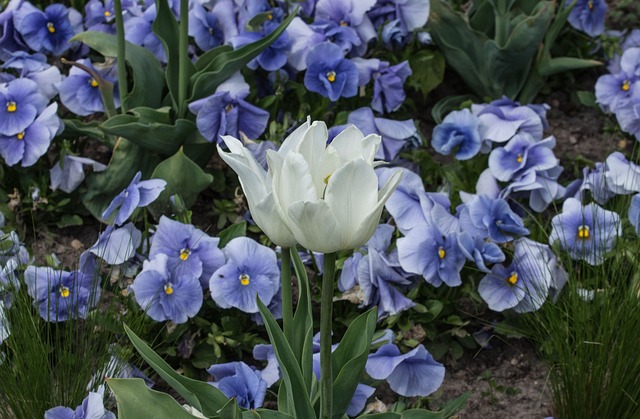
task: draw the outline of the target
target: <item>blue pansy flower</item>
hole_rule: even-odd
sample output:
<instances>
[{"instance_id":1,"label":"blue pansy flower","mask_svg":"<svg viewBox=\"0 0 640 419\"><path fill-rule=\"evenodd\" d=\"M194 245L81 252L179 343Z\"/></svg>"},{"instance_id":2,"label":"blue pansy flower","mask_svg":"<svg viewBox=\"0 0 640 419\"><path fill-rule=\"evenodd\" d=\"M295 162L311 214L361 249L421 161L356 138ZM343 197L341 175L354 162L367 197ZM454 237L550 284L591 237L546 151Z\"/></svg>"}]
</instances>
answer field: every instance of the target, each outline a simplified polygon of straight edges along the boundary
<instances>
[{"instance_id":1,"label":"blue pansy flower","mask_svg":"<svg viewBox=\"0 0 640 419\"><path fill-rule=\"evenodd\" d=\"M39 53L30 54L23 51L16 51L9 54L0 68L12 68L18 70L21 78L26 78L35 82L38 86L41 93L45 95L49 101L59 92L59 87L63 79L63 77L58 68L47 63L46 55Z\"/></svg>"},{"instance_id":2,"label":"blue pansy flower","mask_svg":"<svg viewBox=\"0 0 640 419\"><path fill-rule=\"evenodd\" d=\"M465 204L460 210L460 227L462 231L484 238L490 237L495 243L504 243L512 240L517 236L529 234L529 230L525 228L522 219L515 213L510 208L507 202L503 199L493 199L484 195L476 195L472 200Z\"/></svg>"},{"instance_id":3,"label":"blue pansy flower","mask_svg":"<svg viewBox=\"0 0 640 419\"><path fill-rule=\"evenodd\" d=\"M489 167L494 177L501 181L507 182L524 174L528 171L539 172L551 169L557 166L559 162L552 150L555 145L555 138L552 136L541 141L537 141L530 135L526 133L516 134L504 147L494 148L489 157Z\"/></svg>"},{"instance_id":4,"label":"blue pansy flower","mask_svg":"<svg viewBox=\"0 0 640 419\"><path fill-rule=\"evenodd\" d=\"M114 24L115 20L115 9L113 0L91 0L84 6L85 14L85 18L84 22L88 31L97 31L115 34L116 29ZM131 0L122 0L121 5L125 21L131 17L140 15L142 11L139 5L135 2Z\"/></svg>"},{"instance_id":5,"label":"blue pansy flower","mask_svg":"<svg viewBox=\"0 0 640 419\"><path fill-rule=\"evenodd\" d=\"M39 313L42 318L51 322L59 322L74 318L86 318L89 310L97 305L101 293L100 282L94 256L87 251L80 256L79 269L71 272L55 270L49 267L42 267L28 266L24 274L28 294L34 299L33 305L38 307Z\"/></svg>"},{"instance_id":6,"label":"blue pansy flower","mask_svg":"<svg viewBox=\"0 0 640 419\"><path fill-rule=\"evenodd\" d=\"M97 392L90 392L80 405L74 410L70 408L62 406L57 406L44 412L44 419L116 419L116 415L105 409L103 402L104 387L100 386Z\"/></svg>"},{"instance_id":7,"label":"blue pansy flower","mask_svg":"<svg viewBox=\"0 0 640 419\"><path fill-rule=\"evenodd\" d=\"M444 379L445 369L443 365L435 361L430 353L421 345L406 354L401 354L399 349L396 345L389 343L379 348L377 352L369 356L365 369L372 378L380 380L385 379L393 391L405 397L423 397L433 393L440 387Z\"/></svg>"},{"instance_id":8,"label":"blue pansy flower","mask_svg":"<svg viewBox=\"0 0 640 419\"><path fill-rule=\"evenodd\" d=\"M640 236L640 194L636 194L632 197L628 212L628 217L629 221L634 228L636 235Z\"/></svg>"},{"instance_id":9,"label":"blue pansy flower","mask_svg":"<svg viewBox=\"0 0 640 419\"><path fill-rule=\"evenodd\" d=\"M346 412L347 416L353 417L357 416L365 407L367 399L372 396L375 391L375 388L364 384L358 383L355 391Z\"/></svg>"},{"instance_id":10,"label":"blue pansy flower","mask_svg":"<svg viewBox=\"0 0 640 419\"><path fill-rule=\"evenodd\" d=\"M462 284L460 273L465 262L465 258L458 246L457 233L451 233L444 236L436 226L418 226L410 231L405 237L398 239L397 243L399 263L405 271L424 276L425 281L438 288L443 283L453 288Z\"/></svg>"},{"instance_id":11,"label":"blue pansy flower","mask_svg":"<svg viewBox=\"0 0 640 419\"><path fill-rule=\"evenodd\" d=\"M288 53L291 49L292 43L288 33L285 31L255 58L247 64L248 67L255 70L259 67L267 71L274 71L280 69L287 63L288 57ZM236 49L263 39L278 27L278 23L273 20L268 20L255 32L251 32L245 31L241 32L230 40L231 45Z\"/></svg>"},{"instance_id":12,"label":"blue pansy flower","mask_svg":"<svg viewBox=\"0 0 640 419\"><path fill-rule=\"evenodd\" d=\"M227 259L226 264L215 271L211 277L209 284L212 298L221 308L229 308L234 307L248 313L254 313L258 312L256 296L260 298L263 304L268 305L276 295L280 286L280 271L278 267L276 253L268 247L258 244L255 240L245 237L239 237L232 240L225 246L224 251Z\"/></svg>"},{"instance_id":13,"label":"blue pansy flower","mask_svg":"<svg viewBox=\"0 0 640 419\"><path fill-rule=\"evenodd\" d=\"M41 52L50 53L56 56L60 56L70 48L69 41L76 33L82 32L82 17L80 13L72 8L68 8L61 4L52 4L46 7L44 11L39 10L28 2L24 2L19 8L13 12L13 18L16 29L22 36L29 47L36 52Z\"/></svg>"},{"instance_id":14,"label":"blue pansy flower","mask_svg":"<svg viewBox=\"0 0 640 419\"><path fill-rule=\"evenodd\" d=\"M634 97L638 98L638 81L640 75L638 69L640 65L640 48L630 48L623 53L620 59L620 68L618 72L611 74L606 74L599 77L596 83L595 88L596 100L603 110L609 112L616 112L619 107L627 105Z\"/></svg>"},{"instance_id":15,"label":"blue pansy flower","mask_svg":"<svg viewBox=\"0 0 640 419\"><path fill-rule=\"evenodd\" d=\"M640 166L626 159L622 153L618 152L614 152L607 157L606 162L606 170L604 173L606 180L606 185L609 190L615 194L624 195L640 192Z\"/></svg>"},{"instance_id":16,"label":"blue pansy flower","mask_svg":"<svg viewBox=\"0 0 640 419\"><path fill-rule=\"evenodd\" d=\"M130 18L125 21L125 36L126 40L134 44L144 47L154 54L157 59L163 63L167 63L167 54L161 41L153 31L151 26L155 19L157 14L155 4L153 4L146 9L140 16L135 16Z\"/></svg>"},{"instance_id":17,"label":"blue pansy flower","mask_svg":"<svg viewBox=\"0 0 640 419\"><path fill-rule=\"evenodd\" d=\"M280 379L280 375L279 364L272 345L268 344L259 344L254 346L253 351L253 358L260 361L267 361L267 365L261 371L261 376L267 383L267 387L270 387Z\"/></svg>"},{"instance_id":18,"label":"blue pansy flower","mask_svg":"<svg viewBox=\"0 0 640 419\"><path fill-rule=\"evenodd\" d=\"M484 240L478 236L474 237L469 234L463 232L458 237L458 242L460 250L467 259L472 261L476 264L477 268L486 273L490 272L486 265L490 264L499 263L505 261L505 256L499 246L492 242Z\"/></svg>"},{"instance_id":19,"label":"blue pansy flower","mask_svg":"<svg viewBox=\"0 0 640 419\"><path fill-rule=\"evenodd\" d=\"M24 0L10 0L0 13L0 60L5 61L10 58L10 54L14 52L23 51L28 48L21 38L19 34L15 29L13 18L13 12L19 8L22 4Z\"/></svg>"},{"instance_id":20,"label":"blue pansy flower","mask_svg":"<svg viewBox=\"0 0 640 419\"><path fill-rule=\"evenodd\" d=\"M81 184L85 177L84 169L84 165L89 165L93 171L98 172L106 170L107 166L88 158L65 154L62 160L57 162L50 170L50 186L53 191L60 189L67 193L71 193Z\"/></svg>"},{"instance_id":21,"label":"blue pansy flower","mask_svg":"<svg viewBox=\"0 0 640 419\"><path fill-rule=\"evenodd\" d=\"M357 94L358 86L358 71L356 65L351 61L344 58L342 50L336 45L328 42L324 42L317 45L308 53L306 61L307 65L307 70L305 74L304 81L305 86L310 91L318 93L334 101L341 97L352 97Z\"/></svg>"},{"instance_id":22,"label":"blue pansy flower","mask_svg":"<svg viewBox=\"0 0 640 419\"><path fill-rule=\"evenodd\" d=\"M33 123L37 116L43 112L47 106L48 101L46 97L41 93L37 84L31 80L23 78L19 78L2 85L0 85L0 135L9 136L13 136L22 133Z\"/></svg>"},{"instance_id":23,"label":"blue pansy flower","mask_svg":"<svg viewBox=\"0 0 640 419\"><path fill-rule=\"evenodd\" d=\"M141 245L142 235L141 231L136 228L133 223L129 223L117 229L114 225L109 225L100 235L97 241L89 250L92 253L111 265L116 265L121 264L135 256L136 250Z\"/></svg>"},{"instance_id":24,"label":"blue pansy flower","mask_svg":"<svg viewBox=\"0 0 640 419\"><path fill-rule=\"evenodd\" d=\"M261 377L261 373L253 369L243 362L232 362L230 363L213 365L206 371L213 376L215 381L210 383L229 398L235 397L239 406L246 409L256 409L261 407L263 403L267 388L267 382Z\"/></svg>"},{"instance_id":25,"label":"blue pansy flower","mask_svg":"<svg viewBox=\"0 0 640 419\"><path fill-rule=\"evenodd\" d=\"M150 259L162 254L167 257L167 268L172 275L184 275L198 279L203 287L207 287L212 274L225 263L225 258L222 252L218 247L219 238L211 237L204 232L191 225L181 223L162 216L155 232L149 253Z\"/></svg>"},{"instance_id":26,"label":"blue pansy flower","mask_svg":"<svg viewBox=\"0 0 640 419\"><path fill-rule=\"evenodd\" d=\"M451 112L445 117L443 121L434 128L431 143L434 149L440 154L447 155L454 153L457 160L467 160L475 156L480 150L482 143L479 130L480 120L467 109Z\"/></svg>"},{"instance_id":27,"label":"blue pansy flower","mask_svg":"<svg viewBox=\"0 0 640 419\"><path fill-rule=\"evenodd\" d=\"M235 21L235 17L233 13L234 8L231 0L223 0L217 2L210 11L200 4L195 3L190 11L189 22L189 35L193 37L197 46L203 51L207 51L217 46L224 44L232 38L237 35L238 31Z\"/></svg>"},{"instance_id":28,"label":"blue pansy flower","mask_svg":"<svg viewBox=\"0 0 640 419\"><path fill-rule=\"evenodd\" d=\"M613 248L616 238L622 234L622 229L619 214L606 210L594 203L584 206L577 200L569 197L563 204L562 213L552 217L552 231L549 239L549 243L559 242L561 249L568 252L570 257L575 260L583 260L592 265L599 265L603 263L606 253Z\"/></svg>"},{"instance_id":29,"label":"blue pansy flower","mask_svg":"<svg viewBox=\"0 0 640 419\"><path fill-rule=\"evenodd\" d=\"M529 133L535 140L541 140L546 124L546 107L532 106L533 105L522 106L518 103L506 97L492 101L488 104L478 105L472 105L472 113L478 117L481 123L480 128L480 134L481 138L485 143L484 149L490 149L491 143L502 143L511 139L516 133L523 132Z\"/></svg>"},{"instance_id":30,"label":"blue pansy flower","mask_svg":"<svg viewBox=\"0 0 640 419\"><path fill-rule=\"evenodd\" d=\"M592 37L600 35L604 32L605 17L607 9L607 3L603 0L578 0L568 16L568 21L572 27L587 34ZM565 7L569 6L576 0L565 0Z\"/></svg>"},{"instance_id":31,"label":"blue pansy flower","mask_svg":"<svg viewBox=\"0 0 640 419\"><path fill-rule=\"evenodd\" d=\"M168 268L168 259L166 255L160 254L153 259L144 262L142 271L135 279L131 286L136 300L151 318L159 322L169 320L178 324L183 323L197 314L203 303L203 290L196 276L173 274Z\"/></svg>"},{"instance_id":32,"label":"blue pansy flower","mask_svg":"<svg viewBox=\"0 0 640 419\"><path fill-rule=\"evenodd\" d=\"M61 84L59 89L60 98L63 105L76 115L87 116L99 112L105 112L105 108L99 87L99 83L94 76L79 67L73 66L70 70L68 75ZM78 63L85 66L94 71L105 80L114 84L113 94L114 104L116 108L120 106L116 69L116 65L98 67L98 64L94 65L89 59L79 59Z\"/></svg>"},{"instance_id":33,"label":"blue pansy flower","mask_svg":"<svg viewBox=\"0 0 640 419\"><path fill-rule=\"evenodd\" d=\"M159 179L153 179L141 181L142 172L138 171L127 188L115 197L102 214L102 219L107 219L112 215L114 211L118 210L113 221L115 225L122 225L133 213L136 208L147 206L155 200L164 189L166 185L166 181Z\"/></svg>"}]
</instances>

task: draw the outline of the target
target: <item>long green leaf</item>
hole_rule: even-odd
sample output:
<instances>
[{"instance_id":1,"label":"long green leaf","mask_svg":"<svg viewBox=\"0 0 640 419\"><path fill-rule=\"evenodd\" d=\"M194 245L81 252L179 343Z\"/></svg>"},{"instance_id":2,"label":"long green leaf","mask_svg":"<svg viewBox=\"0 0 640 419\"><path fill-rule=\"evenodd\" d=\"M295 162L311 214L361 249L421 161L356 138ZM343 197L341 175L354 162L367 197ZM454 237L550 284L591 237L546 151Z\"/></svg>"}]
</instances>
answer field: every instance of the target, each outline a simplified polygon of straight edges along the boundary
<instances>
[{"instance_id":1,"label":"long green leaf","mask_svg":"<svg viewBox=\"0 0 640 419\"><path fill-rule=\"evenodd\" d=\"M293 262L298 285L298 291L299 295L296 310L293 319L294 340L291 344L305 381L307 392L310 396L314 381L313 370L313 322L309 283L305 268L295 246L290 248L291 258Z\"/></svg>"},{"instance_id":2,"label":"long green leaf","mask_svg":"<svg viewBox=\"0 0 640 419\"><path fill-rule=\"evenodd\" d=\"M241 419L243 415L242 411L238 405L235 397L230 399L224 407L218 412L220 419Z\"/></svg>"},{"instance_id":3,"label":"long green leaf","mask_svg":"<svg viewBox=\"0 0 640 419\"><path fill-rule=\"evenodd\" d=\"M214 416L230 400L221 392L216 388L206 383L188 378L180 375L175 371L156 353L141 339L130 329L124 324L124 328L129 338L136 349L140 354L159 375L191 405L195 407L199 410L206 416ZM155 416L158 417L167 417L165 416Z\"/></svg>"},{"instance_id":4,"label":"long green leaf","mask_svg":"<svg viewBox=\"0 0 640 419\"><path fill-rule=\"evenodd\" d=\"M133 84L132 89L124 100L127 108L132 108L140 106L157 107L160 105L164 83L164 73L160 64L153 54L145 48L128 42L126 44L126 60L132 70ZM106 57L117 57L117 38L113 35L100 32L87 31L79 34L73 37L71 41L79 41L84 43L101 54Z\"/></svg>"},{"instance_id":5,"label":"long green leaf","mask_svg":"<svg viewBox=\"0 0 640 419\"><path fill-rule=\"evenodd\" d=\"M65 127L64 131L61 136L64 137L70 137L87 136L98 140L111 148L113 148L115 144L115 138L108 136L99 128L100 122L96 121L85 122L75 119L63 119Z\"/></svg>"},{"instance_id":6,"label":"long green leaf","mask_svg":"<svg viewBox=\"0 0 640 419\"><path fill-rule=\"evenodd\" d=\"M350 325L332 356L333 382L333 407L332 418L337 419L342 418L348 408L365 367L369 354L370 346L377 322L377 309L373 308L357 317Z\"/></svg>"},{"instance_id":7,"label":"long green leaf","mask_svg":"<svg viewBox=\"0 0 640 419\"><path fill-rule=\"evenodd\" d=\"M222 52L218 54L201 70L191 76L190 87L191 94L188 103L213 94L218 86L236 72L240 70L255 57L256 57L281 35L292 20L296 14L292 12L273 32L261 39L255 42L233 51Z\"/></svg>"},{"instance_id":8,"label":"long green leaf","mask_svg":"<svg viewBox=\"0 0 640 419\"><path fill-rule=\"evenodd\" d=\"M285 413L273 410L261 409L255 410L243 411L243 419L293 419L293 417Z\"/></svg>"},{"instance_id":9,"label":"long green leaf","mask_svg":"<svg viewBox=\"0 0 640 419\"><path fill-rule=\"evenodd\" d=\"M293 416L297 418L312 419L316 418L315 411L311 405L309 397L307 393L304 379L300 368L297 362L290 345L286 340L282 331L271 313L258 297L257 303L279 363L283 378L287 386L288 400L288 404L293 412Z\"/></svg>"},{"instance_id":10,"label":"long green leaf","mask_svg":"<svg viewBox=\"0 0 640 419\"><path fill-rule=\"evenodd\" d=\"M201 71L206 69L208 65L222 53L227 53L233 51L233 47L229 45L223 45L213 48L201 55L195 63L195 67L196 71Z\"/></svg>"},{"instance_id":11,"label":"long green leaf","mask_svg":"<svg viewBox=\"0 0 640 419\"><path fill-rule=\"evenodd\" d=\"M572 70L589 68L602 65L600 61L575 58L571 57L560 57L558 58L553 58L540 63L538 67L539 73L544 77L563 72Z\"/></svg>"},{"instance_id":12,"label":"long green leaf","mask_svg":"<svg viewBox=\"0 0 640 419\"><path fill-rule=\"evenodd\" d=\"M143 379L138 378L124 379L111 378L106 380L109 386L116 396L119 419L156 419L160 418L183 419L192 419L195 417L189 413L183 408L170 395L149 389L146 385Z\"/></svg>"}]
</instances>

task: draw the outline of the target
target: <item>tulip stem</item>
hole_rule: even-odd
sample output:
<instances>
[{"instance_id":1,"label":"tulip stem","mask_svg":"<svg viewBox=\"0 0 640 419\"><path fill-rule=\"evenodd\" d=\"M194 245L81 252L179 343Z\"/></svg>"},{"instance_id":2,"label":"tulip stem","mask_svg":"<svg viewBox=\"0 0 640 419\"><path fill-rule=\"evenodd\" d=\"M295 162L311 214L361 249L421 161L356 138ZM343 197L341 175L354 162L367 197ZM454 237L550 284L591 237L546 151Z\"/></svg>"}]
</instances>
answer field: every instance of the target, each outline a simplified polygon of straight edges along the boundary
<instances>
[{"instance_id":1,"label":"tulip stem","mask_svg":"<svg viewBox=\"0 0 640 419\"><path fill-rule=\"evenodd\" d=\"M114 0L114 8L116 27L117 49L117 67L118 91L120 98L121 108L123 113L126 112L126 105L125 101L127 94L127 83L126 60L125 34L123 13L121 0Z\"/></svg>"},{"instance_id":2,"label":"tulip stem","mask_svg":"<svg viewBox=\"0 0 640 419\"><path fill-rule=\"evenodd\" d=\"M336 253L330 253L324 255L324 265L321 300L320 351L321 383L321 402L320 419L328 419L332 417L332 355L331 351L332 341L332 309Z\"/></svg>"},{"instance_id":3,"label":"tulip stem","mask_svg":"<svg viewBox=\"0 0 640 419\"><path fill-rule=\"evenodd\" d=\"M189 60L188 47L188 36L189 0L180 0L179 43L179 64L178 97L178 118L184 118L186 111L187 93L189 81L188 66L190 62Z\"/></svg>"},{"instance_id":4,"label":"tulip stem","mask_svg":"<svg viewBox=\"0 0 640 419\"><path fill-rule=\"evenodd\" d=\"M291 248L281 248L281 271L282 305L283 325L284 335L291 346L293 343L293 327L292 323L293 319L293 304L291 276Z\"/></svg>"}]
</instances>

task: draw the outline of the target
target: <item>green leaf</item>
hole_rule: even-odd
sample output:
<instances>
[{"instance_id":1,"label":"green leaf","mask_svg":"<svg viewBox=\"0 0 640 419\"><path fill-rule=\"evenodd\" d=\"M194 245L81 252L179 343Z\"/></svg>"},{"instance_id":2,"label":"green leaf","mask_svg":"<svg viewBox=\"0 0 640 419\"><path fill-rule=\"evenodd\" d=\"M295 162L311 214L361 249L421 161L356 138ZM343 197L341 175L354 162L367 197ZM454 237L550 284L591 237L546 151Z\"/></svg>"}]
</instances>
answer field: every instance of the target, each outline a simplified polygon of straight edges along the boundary
<instances>
[{"instance_id":1,"label":"green leaf","mask_svg":"<svg viewBox=\"0 0 640 419\"><path fill-rule=\"evenodd\" d=\"M153 419L162 418L183 419L192 419L195 417L190 414L173 399L170 395L149 389L142 378L120 379L113 378L107 380L108 385L115 395L117 404L119 419Z\"/></svg>"},{"instance_id":2,"label":"green leaf","mask_svg":"<svg viewBox=\"0 0 640 419\"><path fill-rule=\"evenodd\" d=\"M167 56L166 81L171 98L173 109L177 112L178 108L179 72L179 63L180 59L179 44L179 27L167 0L156 0L157 16L152 25L152 31L156 34L163 44ZM190 61L187 67L187 73L186 77L189 78L195 72L195 68Z\"/></svg>"},{"instance_id":3,"label":"green leaf","mask_svg":"<svg viewBox=\"0 0 640 419\"><path fill-rule=\"evenodd\" d=\"M228 242L235 238L245 236L246 234L247 223L244 220L243 222L231 225L219 233L218 236L220 239L218 247L223 249L227 244Z\"/></svg>"},{"instance_id":4,"label":"green leaf","mask_svg":"<svg viewBox=\"0 0 640 419\"><path fill-rule=\"evenodd\" d=\"M171 208L169 200L170 196L178 193L184 201L187 207L193 205L198 194L208 186L213 180L213 176L204 172L199 166L185 155L181 147L177 153L160 163L155 169L151 177L159 179L164 179L167 183L166 187L157 200L149 206L150 211L157 217L162 214L168 212Z\"/></svg>"},{"instance_id":5,"label":"green leaf","mask_svg":"<svg viewBox=\"0 0 640 419\"><path fill-rule=\"evenodd\" d=\"M459 95L455 96L447 96L438 101L434 106L431 113L434 120L437 124L440 124L446 115L450 112L454 110L459 110L461 105L465 102L469 100L474 100L476 96L470 95Z\"/></svg>"},{"instance_id":6,"label":"green leaf","mask_svg":"<svg viewBox=\"0 0 640 419\"><path fill-rule=\"evenodd\" d=\"M573 70L589 68L602 65L601 61L583 59L568 57L560 57L558 58L553 58L539 63L538 68L539 73L544 77L563 72Z\"/></svg>"},{"instance_id":7,"label":"green leaf","mask_svg":"<svg viewBox=\"0 0 640 419\"><path fill-rule=\"evenodd\" d=\"M584 106L596 108L597 106L596 97L593 91L578 91L576 92L579 102Z\"/></svg>"},{"instance_id":8,"label":"green leaf","mask_svg":"<svg viewBox=\"0 0 640 419\"><path fill-rule=\"evenodd\" d=\"M351 323L337 348L332 354L333 386L333 407L332 418L340 419L346 412L352 399L368 358L371 341L374 333L378 317L376 307L359 316Z\"/></svg>"},{"instance_id":9,"label":"green leaf","mask_svg":"<svg viewBox=\"0 0 640 419\"><path fill-rule=\"evenodd\" d=\"M409 85L421 92L424 98L435 88L443 82L445 70L445 61L443 55L437 51L425 49L411 55L409 59L409 63L413 73L409 79Z\"/></svg>"},{"instance_id":10,"label":"green leaf","mask_svg":"<svg viewBox=\"0 0 640 419\"><path fill-rule=\"evenodd\" d=\"M176 153L186 141L196 142L199 134L194 122L184 119L179 119L172 125L168 107L157 109L145 107L139 107L130 110L125 114L116 115L103 123L100 127L105 133L125 138L146 150L166 156Z\"/></svg>"},{"instance_id":11,"label":"green leaf","mask_svg":"<svg viewBox=\"0 0 640 419\"><path fill-rule=\"evenodd\" d=\"M389 412L386 413L370 414L358 416L358 419L447 419L452 417L466 406L467 401L472 394L471 392L466 392L460 396L447 402L439 411L430 411L422 409L412 409L406 410L401 413Z\"/></svg>"},{"instance_id":12,"label":"green leaf","mask_svg":"<svg viewBox=\"0 0 640 419\"><path fill-rule=\"evenodd\" d=\"M115 144L115 138L106 135L99 127L101 121L95 121L85 122L75 119L63 119L65 127L64 131L61 136L66 138L71 137L87 136L98 140L112 149Z\"/></svg>"},{"instance_id":13,"label":"green leaf","mask_svg":"<svg viewBox=\"0 0 640 419\"><path fill-rule=\"evenodd\" d=\"M271 313L258 297L256 297L258 306L275 352L283 377L287 387L287 402L290 408L293 412L293 416L297 418L311 419L316 418L315 411L311 405L309 397L306 391L306 385L300 368L297 362L290 345L286 340L282 331Z\"/></svg>"},{"instance_id":14,"label":"green leaf","mask_svg":"<svg viewBox=\"0 0 640 419\"><path fill-rule=\"evenodd\" d=\"M293 319L293 330L295 331L291 345L295 356L301 368L307 390L307 394L311 395L315 380L313 373L313 323L310 288L308 279L305 267L295 246L290 248L291 260L293 261L294 269L298 284L298 300Z\"/></svg>"},{"instance_id":15,"label":"green leaf","mask_svg":"<svg viewBox=\"0 0 640 419\"><path fill-rule=\"evenodd\" d=\"M232 397L227 403L218 413L220 419L238 419L242 418L243 414L236 401L235 397Z\"/></svg>"},{"instance_id":16,"label":"green leaf","mask_svg":"<svg viewBox=\"0 0 640 419\"><path fill-rule=\"evenodd\" d=\"M236 50L218 53L204 68L191 76L190 87L191 96L188 101L189 102L211 95L219 85L236 72L242 69L249 62L256 57L281 35L296 15L295 13L291 13L273 32L261 39L253 43L244 46Z\"/></svg>"},{"instance_id":17,"label":"green leaf","mask_svg":"<svg viewBox=\"0 0 640 419\"><path fill-rule=\"evenodd\" d=\"M83 221L81 217L77 215L76 215L65 214L61 216L60 220L56 222L56 226L59 228L63 228L71 226L78 226L83 225Z\"/></svg>"},{"instance_id":18,"label":"green leaf","mask_svg":"<svg viewBox=\"0 0 640 419\"><path fill-rule=\"evenodd\" d=\"M121 138L117 142L113 150L111 161L105 171L90 173L86 179L87 190L82 196L82 202L95 218L100 219L103 212L115 196L127 187L137 172L142 170L143 178L148 178L159 159L141 148L125 139Z\"/></svg>"},{"instance_id":19,"label":"green leaf","mask_svg":"<svg viewBox=\"0 0 640 419\"><path fill-rule=\"evenodd\" d=\"M255 410L243 411L243 419L293 419L293 417L285 413L273 410L261 409Z\"/></svg>"},{"instance_id":20,"label":"green leaf","mask_svg":"<svg viewBox=\"0 0 640 419\"><path fill-rule=\"evenodd\" d=\"M153 54L145 48L128 42L126 42L125 56L127 62L131 68L133 80L133 87L125 100L125 104L127 108L133 108L139 106L159 107L160 105L164 83L164 73L160 64ZM101 54L106 57L117 57L117 39L115 35L99 32L87 31L79 34L73 37L71 41L79 41L84 43Z\"/></svg>"},{"instance_id":21,"label":"green leaf","mask_svg":"<svg viewBox=\"0 0 640 419\"><path fill-rule=\"evenodd\" d=\"M135 348L140 354L159 375L179 394L192 406L198 409L206 416L214 416L222 407L226 405L229 399L221 392L216 388L206 383L188 378L180 375L175 371L156 353L125 324L124 329ZM161 415L155 417L169 417Z\"/></svg>"},{"instance_id":22,"label":"green leaf","mask_svg":"<svg viewBox=\"0 0 640 419\"><path fill-rule=\"evenodd\" d=\"M195 69L199 72L207 68L216 57L223 53L227 53L233 51L233 47L229 45L223 45L213 48L201 55L198 59L195 64Z\"/></svg>"}]
</instances>

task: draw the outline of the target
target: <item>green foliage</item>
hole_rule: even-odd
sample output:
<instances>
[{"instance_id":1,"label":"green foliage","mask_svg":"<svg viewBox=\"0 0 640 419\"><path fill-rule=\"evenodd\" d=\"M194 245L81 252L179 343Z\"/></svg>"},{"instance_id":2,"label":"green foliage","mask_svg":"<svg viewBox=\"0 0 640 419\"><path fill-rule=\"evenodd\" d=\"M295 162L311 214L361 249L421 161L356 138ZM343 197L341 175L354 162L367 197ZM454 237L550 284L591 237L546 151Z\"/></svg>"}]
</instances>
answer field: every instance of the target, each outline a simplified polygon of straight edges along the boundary
<instances>
[{"instance_id":1,"label":"green foliage","mask_svg":"<svg viewBox=\"0 0 640 419\"><path fill-rule=\"evenodd\" d=\"M495 99L505 95L512 99L518 99L525 104L531 102L545 82L545 78L556 73L599 65L597 61L566 57L558 58L551 57L550 51L566 21L570 8L562 9L556 14L556 3L551 1L501 0L475 1L467 15L457 12L444 0L435 0L430 3L432 9L428 28L449 64L462 78L470 89L483 98Z\"/></svg>"},{"instance_id":2,"label":"green foliage","mask_svg":"<svg viewBox=\"0 0 640 419\"><path fill-rule=\"evenodd\" d=\"M118 410L118 417L123 419L130 418L148 419L165 417L169 417L177 419L193 419L194 417L183 408L168 394L149 389L141 378L123 379L117 379L113 378L106 381L116 397Z\"/></svg>"}]
</instances>

